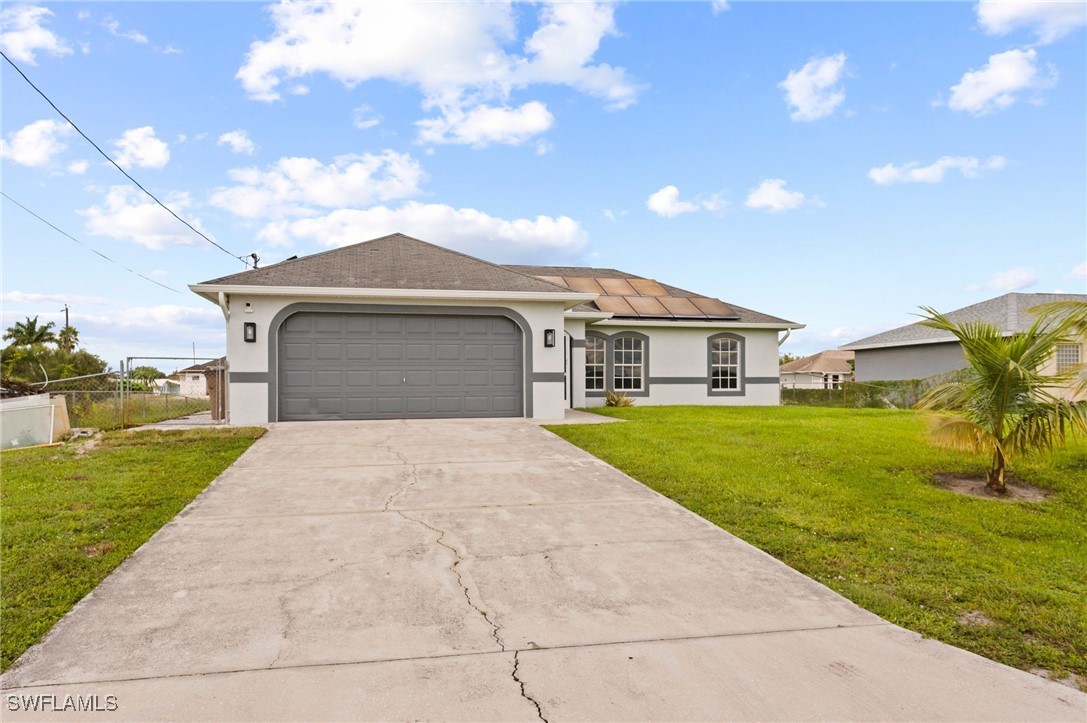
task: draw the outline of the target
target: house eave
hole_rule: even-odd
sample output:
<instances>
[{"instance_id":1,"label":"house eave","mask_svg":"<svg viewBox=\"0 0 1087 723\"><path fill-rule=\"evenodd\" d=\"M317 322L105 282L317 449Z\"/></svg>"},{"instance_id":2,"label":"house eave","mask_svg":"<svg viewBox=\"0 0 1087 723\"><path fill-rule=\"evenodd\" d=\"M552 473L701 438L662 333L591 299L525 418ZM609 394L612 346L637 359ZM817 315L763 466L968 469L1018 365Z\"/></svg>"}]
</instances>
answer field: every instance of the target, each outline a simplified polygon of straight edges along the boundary
<instances>
[{"instance_id":1,"label":"house eave","mask_svg":"<svg viewBox=\"0 0 1087 723\"><path fill-rule=\"evenodd\" d=\"M582 292L529 292L462 290L348 288L316 287L296 287L210 284L191 284L189 290L217 304L220 293L254 296L278 296L361 299L410 299L433 300L531 301L560 302L568 309L597 298L599 294Z\"/></svg>"},{"instance_id":2,"label":"house eave","mask_svg":"<svg viewBox=\"0 0 1087 723\"><path fill-rule=\"evenodd\" d=\"M698 321L653 319L655 320L619 318L613 318L596 322L593 326L624 326L647 327L680 328L702 328L706 329L721 328L766 329L779 330L805 328L806 325L787 322L761 323L747 323L733 320L707 319Z\"/></svg>"},{"instance_id":3,"label":"house eave","mask_svg":"<svg viewBox=\"0 0 1087 723\"><path fill-rule=\"evenodd\" d=\"M903 341L885 342L870 344L853 343L839 346L837 349L843 351L853 351L916 346L937 344L952 343L957 341L954 336L943 338Z\"/></svg>"}]
</instances>

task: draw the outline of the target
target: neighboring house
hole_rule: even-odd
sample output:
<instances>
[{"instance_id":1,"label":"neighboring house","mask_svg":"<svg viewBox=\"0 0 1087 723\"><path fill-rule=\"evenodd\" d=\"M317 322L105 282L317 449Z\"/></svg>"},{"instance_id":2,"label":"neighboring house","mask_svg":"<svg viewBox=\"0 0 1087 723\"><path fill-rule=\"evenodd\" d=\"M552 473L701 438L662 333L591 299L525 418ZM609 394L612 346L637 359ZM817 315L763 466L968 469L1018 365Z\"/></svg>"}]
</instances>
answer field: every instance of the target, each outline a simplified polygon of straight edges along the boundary
<instances>
[{"instance_id":1,"label":"neighboring house","mask_svg":"<svg viewBox=\"0 0 1087 723\"><path fill-rule=\"evenodd\" d=\"M550 419L562 418L566 407L603 405L606 389L620 389L644 404L778 404L778 333L801 325L612 269L497 265L399 234L385 237L189 286L194 292L219 305L226 318L230 421L236 425L295 420L514 416Z\"/></svg>"},{"instance_id":2,"label":"neighboring house","mask_svg":"<svg viewBox=\"0 0 1087 723\"><path fill-rule=\"evenodd\" d=\"M222 367L227 357L220 358L196 364L178 371L172 376L176 379L179 386L179 395L189 397L208 397L207 372L212 369Z\"/></svg>"},{"instance_id":3,"label":"neighboring house","mask_svg":"<svg viewBox=\"0 0 1087 723\"><path fill-rule=\"evenodd\" d=\"M855 351L855 372L857 381L917 379L957 370L966 365L960 344L948 333L916 323L894 329L841 346L840 350ZM1039 304L1057 301L1087 301L1086 294L1009 293L945 314L953 322L982 321L995 325L1008 336L1027 331L1037 318L1028 311ZM1048 373L1080 364L1085 360L1084 339L1077 343L1063 344L1044 370Z\"/></svg>"},{"instance_id":4,"label":"neighboring house","mask_svg":"<svg viewBox=\"0 0 1087 723\"><path fill-rule=\"evenodd\" d=\"M181 386L179 381L169 378L156 379L151 382L153 390L156 394L175 395L179 395L181 391Z\"/></svg>"},{"instance_id":5,"label":"neighboring house","mask_svg":"<svg viewBox=\"0 0 1087 723\"><path fill-rule=\"evenodd\" d=\"M788 362L779 367L782 388L833 389L841 389L841 384L852 379L852 363L855 354L850 351L826 350L810 356Z\"/></svg>"}]
</instances>

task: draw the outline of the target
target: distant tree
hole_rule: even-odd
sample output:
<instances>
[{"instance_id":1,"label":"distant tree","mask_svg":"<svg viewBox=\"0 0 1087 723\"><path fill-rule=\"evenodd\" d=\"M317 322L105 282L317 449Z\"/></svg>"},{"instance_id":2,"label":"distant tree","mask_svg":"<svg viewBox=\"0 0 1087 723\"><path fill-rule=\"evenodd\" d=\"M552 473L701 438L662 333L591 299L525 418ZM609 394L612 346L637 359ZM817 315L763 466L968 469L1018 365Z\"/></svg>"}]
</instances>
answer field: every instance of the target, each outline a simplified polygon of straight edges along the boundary
<instances>
[{"instance_id":1,"label":"distant tree","mask_svg":"<svg viewBox=\"0 0 1087 723\"><path fill-rule=\"evenodd\" d=\"M800 359L802 357L788 353L784 353L779 356L779 366Z\"/></svg>"},{"instance_id":2,"label":"distant tree","mask_svg":"<svg viewBox=\"0 0 1087 723\"><path fill-rule=\"evenodd\" d=\"M38 317L36 316L32 319L28 316L24 322L17 322L7 329L3 336L3 340L11 340L14 346L29 346L49 344L56 344L57 338L52 330L55 326L54 322L49 322L43 326L38 324Z\"/></svg>"},{"instance_id":3,"label":"distant tree","mask_svg":"<svg viewBox=\"0 0 1087 723\"><path fill-rule=\"evenodd\" d=\"M152 366L138 366L130 371L130 377L138 380L151 381L162 378L166 376L163 372Z\"/></svg>"},{"instance_id":4,"label":"distant tree","mask_svg":"<svg viewBox=\"0 0 1087 723\"><path fill-rule=\"evenodd\" d=\"M990 454L991 462L987 475L987 486L997 492L1006 492L1005 470L1015 455L1043 452L1063 443L1070 432L1087 433L1087 402L1066 400L1050 391L1066 385L1076 377L1077 369L1044 375L1041 368L1052 359L1058 345L1068 342L1076 331L1076 319L1067 317L1058 321L1049 316L1040 317L1026 332L1010 336L994 325L982 322L955 323L931 308L922 307L927 315L923 325L951 333L960 342L967 364L960 378L934 387L920 399L918 408L935 412L931 433L934 441L942 446Z\"/></svg>"},{"instance_id":5,"label":"distant tree","mask_svg":"<svg viewBox=\"0 0 1087 723\"><path fill-rule=\"evenodd\" d=\"M0 351L0 363L4 377L26 382L34 383L71 377L99 374L108 370L107 362L94 354L82 349L71 352L39 345L29 346L9 346Z\"/></svg>"},{"instance_id":6,"label":"distant tree","mask_svg":"<svg viewBox=\"0 0 1087 723\"><path fill-rule=\"evenodd\" d=\"M64 327L57 335L57 344L58 348L69 353L73 352L78 345L79 333L75 327L69 325Z\"/></svg>"}]
</instances>

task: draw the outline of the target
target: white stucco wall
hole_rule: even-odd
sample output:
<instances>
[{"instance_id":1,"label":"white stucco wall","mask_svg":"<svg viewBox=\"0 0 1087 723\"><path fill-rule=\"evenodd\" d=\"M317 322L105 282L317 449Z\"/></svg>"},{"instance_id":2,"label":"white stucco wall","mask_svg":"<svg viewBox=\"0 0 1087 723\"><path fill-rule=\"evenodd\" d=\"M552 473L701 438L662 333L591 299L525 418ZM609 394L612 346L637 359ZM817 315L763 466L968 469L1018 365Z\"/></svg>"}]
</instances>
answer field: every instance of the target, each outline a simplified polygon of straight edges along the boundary
<instances>
[{"instance_id":1,"label":"white stucco wall","mask_svg":"<svg viewBox=\"0 0 1087 723\"><path fill-rule=\"evenodd\" d=\"M648 371L649 381L648 395L635 397L636 405L776 405L780 403L778 348L778 331L773 329L755 329L739 326L667 326L668 322L662 322L660 326L628 325L607 321L588 325L586 332L598 331L611 336L623 331L638 332L649 337ZM708 338L723 331L743 337L743 375L745 382L742 395L719 396L710 394L708 387ZM587 396L586 406L601 406L604 402L600 396ZM582 360L578 374L583 388L584 365ZM693 380L681 383L670 381L680 379Z\"/></svg>"},{"instance_id":2,"label":"white stucco wall","mask_svg":"<svg viewBox=\"0 0 1087 723\"><path fill-rule=\"evenodd\" d=\"M269 339L274 340L275 330L269 327L278 312L293 304L317 304L389 307L390 313L404 313L393 307L433 306L487 308L508 308L523 316L531 331L531 374L561 375L555 379L532 381L532 417L539 419L562 419L566 405L563 395L563 349L561 337L564 327L562 302L451 300L429 299L396 299L333 297L274 296L233 294L228 298L227 349L230 376L229 389L229 422L236 425L264 424L275 420L269 418L269 383L255 378L269 373ZM257 343L248 343L243 340L243 326L246 321L256 323ZM558 344L547 349L544 344L544 329L556 329ZM360 307L359 312L372 313L374 309ZM527 365L530 354L526 351L524 357Z\"/></svg>"}]
</instances>

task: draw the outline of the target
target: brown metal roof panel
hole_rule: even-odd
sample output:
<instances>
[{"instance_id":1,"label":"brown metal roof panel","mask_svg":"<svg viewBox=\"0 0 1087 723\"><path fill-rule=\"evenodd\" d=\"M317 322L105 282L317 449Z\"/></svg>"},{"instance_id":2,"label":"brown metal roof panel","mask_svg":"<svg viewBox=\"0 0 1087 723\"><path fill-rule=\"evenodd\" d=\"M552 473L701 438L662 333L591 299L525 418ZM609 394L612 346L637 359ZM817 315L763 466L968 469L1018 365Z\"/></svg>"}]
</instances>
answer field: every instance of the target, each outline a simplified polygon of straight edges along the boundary
<instances>
[{"instance_id":1,"label":"brown metal roof panel","mask_svg":"<svg viewBox=\"0 0 1087 723\"><path fill-rule=\"evenodd\" d=\"M594 278L564 277L565 285L575 291L604 294L604 290L600 286Z\"/></svg>"},{"instance_id":2,"label":"brown metal roof panel","mask_svg":"<svg viewBox=\"0 0 1087 723\"><path fill-rule=\"evenodd\" d=\"M738 318L738 314L730 307L723 302L717 299L706 297L697 297L689 299L701 312L708 316L712 317L728 319L734 319Z\"/></svg>"},{"instance_id":3,"label":"brown metal roof panel","mask_svg":"<svg viewBox=\"0 0 1087 723\"><path fill-rule=\"evenodd\" d=\"M637 296L638 292L624 279L606 278L597 278L595 279L608 295L625 296Z\"/></svg>"},{"instance_id":4,"label":"brown metal roof panel","mask_svg":"<svg viewBox=\"0 0 1087 723\"><path fill-rule=\"evenodd\" d=\"M672 315L660 302L657 298L649 297L634 296L624 298L638 315L649 316L654 316L671 317Z\"/></svg>"},{"instance_id":5,"label":"brown metal roof panel","mask_svg":"<svg viewBox=\"0 0 1087 723\"><path fill-rule=\"evenodd\" d=\"M568 286L562 276L541 276L536 277L545 281L562 286Z\"/></svg>"},{"instance_id":6,"label":"brown metal roof panel","mask_svg":"<svg viewBox=\"0 0 1087 723\"><path fill-rule=\"evenodd\" d=\"M704 317L705 315L692 303L690 299L666 296L664 297L658 297L658 299L669 312L678 317Z\"/></svg>"},{"instance_id":7,"label":"brown metal roof panel","mask_svg":"<svg viewBox=\"0 0 1087 723\"><path fill-rule=\"evenodd\" d=\"M667 296L668 292L657 281L650 279L630 279L629 283L635 290L638 295L647 296Z\"/></svg>"},{"instance_id":8,"label":"brown metal roof panel","mask_svg":"<svg viewBox=\"0 0 1087 723\"><path fill-rule=\"evenodd\" d=\"M616 296L602 296L594 300L596 304L602 311L623 316L636 316L637 314L624 297Z\"/></svg>"}]
</instances>

